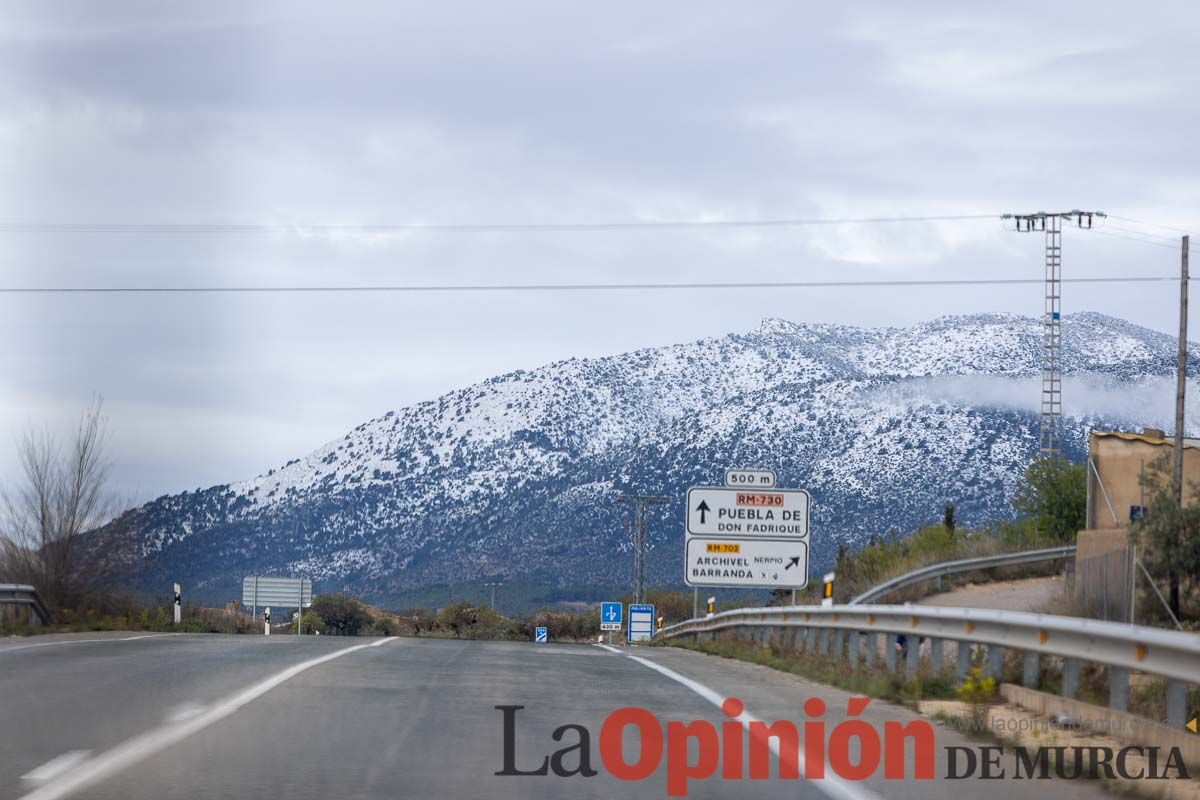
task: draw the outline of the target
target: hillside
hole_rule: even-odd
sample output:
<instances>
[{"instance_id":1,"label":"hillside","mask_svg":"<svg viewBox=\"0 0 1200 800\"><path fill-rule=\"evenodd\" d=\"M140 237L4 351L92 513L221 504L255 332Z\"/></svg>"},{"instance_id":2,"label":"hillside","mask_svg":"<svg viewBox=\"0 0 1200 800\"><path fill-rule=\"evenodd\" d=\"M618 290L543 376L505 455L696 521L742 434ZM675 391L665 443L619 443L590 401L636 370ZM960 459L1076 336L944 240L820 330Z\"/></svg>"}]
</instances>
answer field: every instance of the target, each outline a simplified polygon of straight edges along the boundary
<instances>
[{"instance_id":1,"label":"hillside","mask_svg":"<svg viewBox=\"0 0 1200 800\"><path fill-rule=\"evenodd\" d=\"M364 422L342 438L253 479L160 498L128 513L107 532L119 538L110 551L131 583L151 591L178 579L196 596L214 600L233 598L244 574L304 574L327 588L343 587L389 608L417 600L437 602L499 576L524 597L591 597L606 587L627 586L631 563L617 495L629 490L675 497L651 522L648 579L655 584L681 584L682 497L688 486L719 482L726 466L773 467L782 485L806 487L813 495L813 571L828 566L839 543L853 547L874 533L909 529L938 517L942 503L955 502L963 525L1008 516L1011 489L1036 448L1040 322L1027 317L986 314L943 318L905 329L809 325L771 319L747 333L593 359L574 359L509 373ZM1081 313L1064 319L1070 456L1081 458L1088 426L1170 425L1170 390L1158 391L1174 370L1175 339L1104 315ZM1143 401L1164 394L1162 408Z\"/></svg>"}]
</instances>

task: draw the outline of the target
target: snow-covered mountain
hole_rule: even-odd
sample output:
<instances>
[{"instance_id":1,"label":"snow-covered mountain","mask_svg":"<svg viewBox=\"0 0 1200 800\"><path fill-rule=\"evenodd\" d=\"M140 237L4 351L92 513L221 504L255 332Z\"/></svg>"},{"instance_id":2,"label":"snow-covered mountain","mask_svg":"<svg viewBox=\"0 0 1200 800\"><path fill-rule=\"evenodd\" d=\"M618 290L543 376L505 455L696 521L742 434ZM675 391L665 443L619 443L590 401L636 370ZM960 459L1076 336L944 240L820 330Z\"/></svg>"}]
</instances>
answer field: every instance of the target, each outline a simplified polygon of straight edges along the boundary
<instances>
[{"instance_id":1,"label":"snow-covered mountain","mask_svg":"<svg viewBox=\"0 0 1200 800\"><path fill-rule=\"evenodd\" d=\"M339 440L251 480L160 498L130 512L113 525L120 568L135 585L156 591L174 579L187 584L193 597L216 600L236 597L243 574L300 574L314 578L318 590L344 587L373 601L389 604L461 594L474 584L499 578L529 594L593 597L600 589L628 586L630 550L617 497L627 491L674 497L651 522L648 578L652 584L682 584L682 500L688 486L720 483L725 467L772 467L784 486L806 487L812 495L813 570L827 566L840 542L854 548L874 533L908 529L939 517L943 503L954 502L964 525L1009 516L1011 490L1037 445L1041 321L1010 315L944 317L907 329L807 325L769 318L752 332L595 359L573 359L501 376L365 422ZM1063 322L1069 455L1080 458L1090 426L1170 428L1175 339L1102 314L1071 314Z\"/></svg>"}]
</instances>

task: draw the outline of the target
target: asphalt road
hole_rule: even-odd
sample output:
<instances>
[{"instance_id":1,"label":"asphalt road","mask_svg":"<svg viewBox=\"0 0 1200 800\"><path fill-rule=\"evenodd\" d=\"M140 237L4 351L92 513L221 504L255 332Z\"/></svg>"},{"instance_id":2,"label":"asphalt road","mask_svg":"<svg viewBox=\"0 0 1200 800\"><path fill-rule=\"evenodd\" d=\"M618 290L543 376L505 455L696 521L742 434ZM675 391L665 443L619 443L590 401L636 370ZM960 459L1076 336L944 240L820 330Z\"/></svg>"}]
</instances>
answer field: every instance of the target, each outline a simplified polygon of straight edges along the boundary
<instances>
[{"instance_id":1,"label":"asphalt road","mask_svg":"<svg viewBox=\"0 0 1200 800\"><path fill-rule=\"evenodd\" d=\"M829 727L846 717L847 694L761 667L674 649L635 648L634 657L594 646L417 639L360 639L325 637L178 635L133 638L127 634L57 640L25 639L0 641L0 800L75 797L120 800L188 798L412 798L667 797L665 760L645 781L622 781L605 771L599 755L600 726L607 715L624 706L644 707L662 720L729 722L716 703L734 694L757 719L803 722L802 702L816 695L827 702ZM972 800L1099 796L1100 786L1064 781L802 781L778 779L774 760L771 780L699 780L688 783L688 797L887 798L958 798L969 791ZM503 765L503 715L496 705L524 705L516 717L516 767L532 770L545 756L578 740L572 732L556 743L550 736L557 727L573 723L588 728L594 777L496 776ZM875 701L860 717L874 724L917 719L907 710ZM940 775L942 746L971 743L952 731L937 729ZM638 737L630 732L623 741L628 760L635 760Z\"/></svg>"}]
</instances>

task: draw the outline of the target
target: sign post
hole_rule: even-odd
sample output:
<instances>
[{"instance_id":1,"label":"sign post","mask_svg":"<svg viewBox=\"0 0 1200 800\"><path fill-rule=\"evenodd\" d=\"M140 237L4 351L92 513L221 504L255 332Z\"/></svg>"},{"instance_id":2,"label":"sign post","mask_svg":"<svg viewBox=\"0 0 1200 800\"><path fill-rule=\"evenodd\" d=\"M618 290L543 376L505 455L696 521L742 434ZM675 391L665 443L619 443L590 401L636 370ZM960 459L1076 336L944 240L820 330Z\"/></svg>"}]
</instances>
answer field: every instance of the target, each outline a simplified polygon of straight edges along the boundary
<instances>
[{"instance_id":1,"label":"sign post","mask_svg":"<svg viewBox=\"0 0 1200 800\"><path fill-rule=\"evenodd\" d=\"M809 523L810 496L807 491L796 489L746 489L723 487L692 487L687 495L685 554L685 582L694 587L766 587L776 589L803 589L808 583ZM731 470L730 475L767 471ZM769 479L773 483L773 473L768 473Z\"/></svg>"},{"instance_id":2,"label":"sign post","mask_svg":"<svg viewBox=\"0 0 1200 800\"><path fill-rule=\"evenodd\" d=\"M271 628L270 621L271 611L269 606L264 609L264 615L265 635L269 636L271 632Z\"/></svg>"},{"instance_id":3,"label":"sign post","mask_svg":"<svg viewBox=\"0 0 1200 800\"><path fill-rule=\"evenodd\" d=\"M181 591L181 587L179 583L173 583L174 596L173 607L174 624L179 625L181 622L181 610L182 604Z\"/></svg>"},{"instance_id":4,"label":"sign post","mask_svg":"<svg viewBox=\"0 0 1200 800\"><path fill-rule=\"evenodd\" d=\"M823 577L823 585L821 605L824 607L833 605L833 587L835 576L835 572L828 572Z\"/></svg>"}]
</instances>

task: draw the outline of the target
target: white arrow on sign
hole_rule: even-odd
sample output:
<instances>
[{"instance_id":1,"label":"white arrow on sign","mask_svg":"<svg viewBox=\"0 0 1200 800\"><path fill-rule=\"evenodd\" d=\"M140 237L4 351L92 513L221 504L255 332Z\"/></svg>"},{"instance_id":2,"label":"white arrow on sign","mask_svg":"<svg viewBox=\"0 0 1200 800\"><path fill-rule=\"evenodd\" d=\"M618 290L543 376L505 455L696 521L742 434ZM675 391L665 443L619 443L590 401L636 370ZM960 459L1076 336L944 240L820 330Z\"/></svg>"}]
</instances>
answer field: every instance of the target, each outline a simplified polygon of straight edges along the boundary
<instances>
[{"instance_id":1,"label":"white arrow on sign","mask_svg":"<svg viewBox=\"0 0 1200 800\"><path fill-rule=\"evenodd\" d=\"M686 531L690 535L750 538L764 537L778 539L807 540L810 497L806 491L795 489L750 489L703 487L695 487L688 491Z\"/></svg>"}]
</instances>

